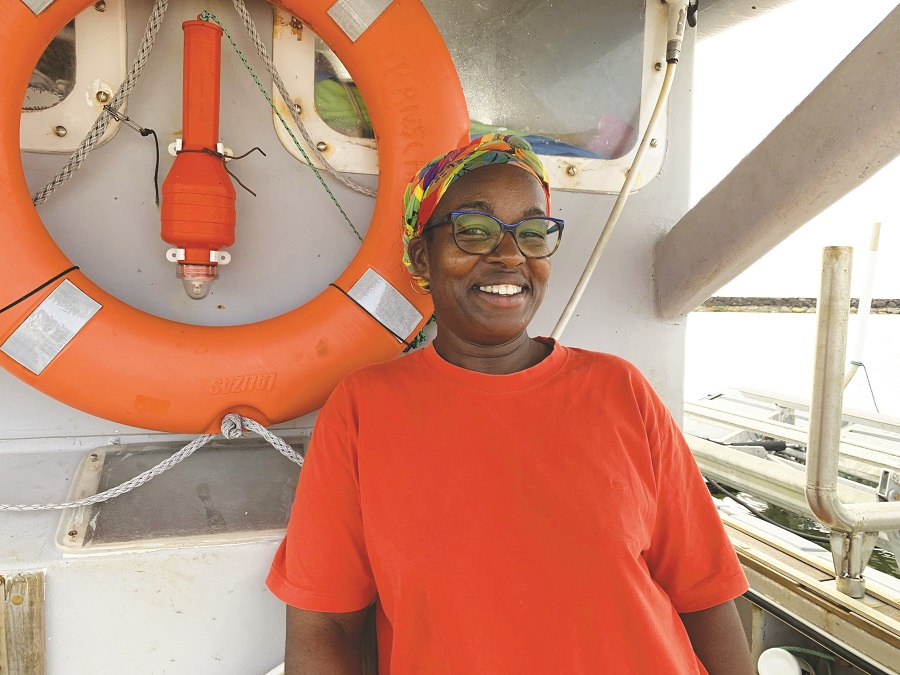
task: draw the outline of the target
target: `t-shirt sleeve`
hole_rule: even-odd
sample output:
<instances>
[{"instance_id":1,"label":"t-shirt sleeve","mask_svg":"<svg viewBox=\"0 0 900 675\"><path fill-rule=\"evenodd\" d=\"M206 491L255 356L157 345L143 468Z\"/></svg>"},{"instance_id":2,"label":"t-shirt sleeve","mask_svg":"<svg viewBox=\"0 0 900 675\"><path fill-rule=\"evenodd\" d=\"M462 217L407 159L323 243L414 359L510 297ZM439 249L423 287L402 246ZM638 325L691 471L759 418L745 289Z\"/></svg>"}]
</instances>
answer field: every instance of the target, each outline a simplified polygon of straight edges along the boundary
<instances>
[{"instance_id":1,"label":"t-shirt sleeve","mask_svg":"<svg viewBox=\"0 0 900 675\"><path fill-rule=\"evenodd\" d=\"M319 414L301 474L285 538L277 552L266 582L270 590L285 603L301 609L324 612L349 612L364 608L374 600L376 591L365 543L359 497L356 452L349 401L340 385Z\"/></svg>"},{"instance_id":2,"label":"t-shirt sleeve","mask_svg":"<svg viewBox=\"0 0 900 675\"><path fill-rule=\"evenodd\" d=\"M658 396L641 375L641 383L636 385L644 419L651 453L657 492L657 512L650 545L643 555L653 578L669 596L677 612L682 613L704 610L732 599L747 591L748 583L704 481L682 433Z\"/></svg>"}]
</instances>

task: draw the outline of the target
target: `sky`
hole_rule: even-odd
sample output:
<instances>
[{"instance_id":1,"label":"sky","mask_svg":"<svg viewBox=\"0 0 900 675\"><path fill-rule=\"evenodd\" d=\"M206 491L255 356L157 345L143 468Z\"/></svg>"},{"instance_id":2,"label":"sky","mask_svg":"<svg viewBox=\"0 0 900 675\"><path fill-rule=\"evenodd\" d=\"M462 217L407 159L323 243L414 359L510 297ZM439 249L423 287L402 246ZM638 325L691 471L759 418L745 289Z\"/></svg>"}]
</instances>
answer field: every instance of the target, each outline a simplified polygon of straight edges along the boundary
<instances>
[{"instance_id":1,"label":"sky","mask_svg":"<svg viewBox=\"0 0 900 675\"><path fill-rule=\"evenodd\" d=\"M691 199L694 204L713 187L839 63L898 3L894 0L841 0L795 0L789 4L698 43L694 63L694 116ZM875 298L900 298L900 270L896 263L900 254L900 158L803 227L716 294L722 296L809 297L817 296L823 246L854 246L853 294L858 297L865 273L872 223L882 222L878 261L873 294Z\"/></svg>"}]
</instances>

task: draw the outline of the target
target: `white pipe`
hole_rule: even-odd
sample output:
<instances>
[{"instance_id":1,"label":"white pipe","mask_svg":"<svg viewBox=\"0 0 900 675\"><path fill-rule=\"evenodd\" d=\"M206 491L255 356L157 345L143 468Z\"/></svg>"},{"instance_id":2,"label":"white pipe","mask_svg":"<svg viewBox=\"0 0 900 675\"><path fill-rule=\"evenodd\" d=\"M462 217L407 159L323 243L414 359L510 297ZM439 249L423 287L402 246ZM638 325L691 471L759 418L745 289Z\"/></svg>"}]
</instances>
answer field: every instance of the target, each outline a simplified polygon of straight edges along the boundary
<instances>
[{"instance_id":1,"label":"white pipe","mask_svg":"<svg viewBox=\"0 0 900 675\"><path fill-rule=\"evenodd\" d=\"M860 298L857 313L857 328L854 347L850 354L851 358L844 379L844 389L847 387L859 368L858 364L862 363L873 294L873 290L877 261L877 252L880 234L881 223L874 223L870 243L866 268L866 276Z\"/></svg>"},{"instance_id":2,"label":"white pipe","mask_svg":"<svg viewBox=\"0 0 900 675\"><path fill-rule=\"evenodd\" d=\"M837 474L842 415L843 382L850 300L850 272L853 250L849 247L825 247L823 254L823 262L821 288L818 301L816 347L812 397L810 407L809 440L807 458L806 496L811 510L822 523L833 530L850 534L900 529L900 502L844 505L837 494Z\"/></svg>"},{"instance_id":3,"label":"white pipe","mask_svg":"<svg viewBox=\"0 0 900 675\"><path fill-rule=\"evenodd\" d=\"M550 336L558 341L572 317L600 260L630 193L650 143L658 120L666 106L673 81L687 24L687 13L689 0L668 0L667 55L666 53L667 67L657 102L625 180L624 184L581 276L556 325Z\"/></svg>"}]
</instances>

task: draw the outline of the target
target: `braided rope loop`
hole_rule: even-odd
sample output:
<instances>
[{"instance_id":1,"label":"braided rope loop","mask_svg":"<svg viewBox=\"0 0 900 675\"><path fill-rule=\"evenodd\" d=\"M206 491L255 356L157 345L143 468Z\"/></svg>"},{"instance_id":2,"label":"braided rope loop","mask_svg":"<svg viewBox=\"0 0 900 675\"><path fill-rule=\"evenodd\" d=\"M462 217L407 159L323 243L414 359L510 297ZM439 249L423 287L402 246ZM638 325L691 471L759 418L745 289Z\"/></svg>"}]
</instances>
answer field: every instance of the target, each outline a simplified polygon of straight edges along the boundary
<instances>
[{"instance_id":1,"label":"braided rope loop","mask_svg":"<svg viewBox=\"0 0 900 675\"><path fill-rule=\"evenodd\" d=\"M77 171L104 134L112 118L106 107L118 111L124 106L148 59L168 5L168 0L156 0L144 34L140 43L137 55L125 79L108 104L104 107L91 128L66 163L48 183L32 197L33 204L37 206L43 203Z\"/></svg>"},{"instance_id":2,"label":"braided rope loop","mask_svg":"<svg viewBox=\"0 0 900 675\"><path fill-rule=\"evenodd\" d=\"M166 459L135 477L119 485L92 496L66 502L38 504L0 504L0 511L34 511L57 510L87 506L108 501L141 486L186 459L197 450L206 445L215 438L215 434L205 434L192 441ZM222 421L221 432L227 439L234 440L242 437L244 429L260 435L288 459L302 467L304 458L285 441L254 420L235 414L227 414Z\"/></svg>"}]
</instances>

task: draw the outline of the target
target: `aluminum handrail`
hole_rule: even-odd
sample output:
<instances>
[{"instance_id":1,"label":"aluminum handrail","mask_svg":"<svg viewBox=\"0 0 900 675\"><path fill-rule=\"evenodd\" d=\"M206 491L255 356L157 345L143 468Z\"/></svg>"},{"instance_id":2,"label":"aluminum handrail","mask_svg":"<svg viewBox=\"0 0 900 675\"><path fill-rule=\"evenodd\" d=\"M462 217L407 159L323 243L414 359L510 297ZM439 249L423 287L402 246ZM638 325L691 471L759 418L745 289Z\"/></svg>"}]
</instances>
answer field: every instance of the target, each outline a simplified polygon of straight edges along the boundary
<instances>
[{"instance_id":1,"label":"aluminum handrail","mask_svg":"<svg viewBox=\"0 0 900 675\"><path fill-rule=\"evenodd\" d=\"M850 276L852 261L852 247L826 247L823 252L822 278L817 310L817 329L813 389L810 407L810 421L806 481L806 496L811 510L822 523L834 530L851 535L858 533L900 529L900 503L843 504L837 494L838 461L842 416L843 386L845 370L850 301Z\"/></svg>"}]
</instances>

